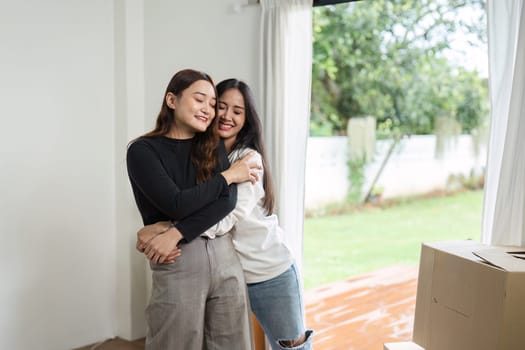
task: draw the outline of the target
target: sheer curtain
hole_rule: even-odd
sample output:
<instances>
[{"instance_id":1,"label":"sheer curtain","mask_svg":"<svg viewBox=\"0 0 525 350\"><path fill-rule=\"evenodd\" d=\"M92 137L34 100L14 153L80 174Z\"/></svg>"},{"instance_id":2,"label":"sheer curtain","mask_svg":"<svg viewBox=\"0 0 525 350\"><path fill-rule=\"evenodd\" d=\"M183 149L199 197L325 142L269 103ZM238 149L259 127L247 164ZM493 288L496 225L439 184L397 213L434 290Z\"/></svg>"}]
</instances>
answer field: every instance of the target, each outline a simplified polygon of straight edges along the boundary
<instances>
[{"instance_id":1,"label":"sheer curtain","mask_svg":"<svg viewBox=\"0 0 525 350\"><path fill-rule=\"evenodd\" d=\"M488 0L487 6L488 22L490 89L492 110L486 176L482 238L485 243L508 245L525 245L525 68L525 23L524 0Z\"/></svg>"},{"instance_id":2,"label":"sheer curtain","mask_svg":"<svg viewBox=\"0 0 525 350\"><path fill-rule=\"evenodd\" d=\"M261 0L262 13L261 24L261 52L262 56L261 73L261 108L264 127L264 134L270 165L276 188L277 213L284 231L284 239L293 252L300 270L302 266L302 256L304 205L304 192L306 147L309 125L312 50L312 0Z\"/></svg>"}]
</instances>

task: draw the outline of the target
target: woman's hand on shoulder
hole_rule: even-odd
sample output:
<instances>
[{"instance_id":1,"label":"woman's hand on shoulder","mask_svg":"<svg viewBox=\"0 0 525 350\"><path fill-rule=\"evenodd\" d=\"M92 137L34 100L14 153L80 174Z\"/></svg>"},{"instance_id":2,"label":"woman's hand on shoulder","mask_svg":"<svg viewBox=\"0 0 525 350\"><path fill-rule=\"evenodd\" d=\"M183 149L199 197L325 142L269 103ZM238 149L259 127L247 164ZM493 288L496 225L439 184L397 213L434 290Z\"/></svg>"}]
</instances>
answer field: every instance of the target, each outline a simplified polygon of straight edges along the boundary
<instances>
[{"instance_id":1,"label":"woman's hand on shoulder","mask_svg":"<svg viewBox=\"0 0 525 350\"><path fill-rule=\"evenodd\" d=\"M226 170L221 173L226 180L229 186L232 183L240 183L250 181L252 184L257 182L259 179L259 174L257 170L261 170L262 168L259 157L256 158L257 152L253 151L250 151L242 158L236 161Z\"/></svg>"}]
</instances>

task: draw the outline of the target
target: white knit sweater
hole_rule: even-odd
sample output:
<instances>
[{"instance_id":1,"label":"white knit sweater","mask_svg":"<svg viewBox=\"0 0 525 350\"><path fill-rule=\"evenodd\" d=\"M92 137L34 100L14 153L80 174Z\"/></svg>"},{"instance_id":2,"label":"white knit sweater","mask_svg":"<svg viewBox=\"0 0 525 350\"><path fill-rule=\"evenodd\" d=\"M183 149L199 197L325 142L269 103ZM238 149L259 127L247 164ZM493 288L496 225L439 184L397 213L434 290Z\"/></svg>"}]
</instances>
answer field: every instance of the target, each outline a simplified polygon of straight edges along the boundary
<instances>
[{"instance_id":1,"label":"white knit sweater","mask_svg":"<svg viewBox=\"0 0 525 350\"><path fill-rule=\"evenodd\" d=\"M291 266L293 259L289 249L284 243L282 237L283 231L279 225L277 216L273 214L268 216L263 206L265 193L263 186L263 170L258 170L259 180L254 184L247 182L238 185L237 203L235 209L221 221L208 230L204 234L212 238L230 231L233 238L233 242L245 274L246 283L255 283L268 280L281 274ZM241 158L252 149L247 149L236 150L230 153L229 158L231 163ZM255 152L254 157L257 162L262 165L260 153Z\"/></svg>"}]
</instances>

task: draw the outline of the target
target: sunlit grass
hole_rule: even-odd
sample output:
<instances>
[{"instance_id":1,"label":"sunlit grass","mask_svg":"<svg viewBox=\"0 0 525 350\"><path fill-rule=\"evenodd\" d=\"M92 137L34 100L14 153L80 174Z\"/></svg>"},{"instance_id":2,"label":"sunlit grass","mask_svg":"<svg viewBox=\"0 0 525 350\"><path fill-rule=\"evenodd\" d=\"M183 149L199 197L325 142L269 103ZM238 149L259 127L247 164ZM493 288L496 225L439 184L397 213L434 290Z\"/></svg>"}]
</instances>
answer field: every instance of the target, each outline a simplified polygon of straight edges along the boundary
<instances>
[{"instance_id":1,"label":"sunlit grass","mask_svg":"<svg viewBox=\"0 0 525 350\"><path fill-rule=\"evenodd\" d=\"M462 239L480 239L481 233L482 201L483 191L465 192L447 196L406 201L388 208L373 208L345 215L310 218L305 219L303 274L306 289L346 278L353 275L396 264L405 264L418 265L421 242Z\"/></svg>"}]
</instances>

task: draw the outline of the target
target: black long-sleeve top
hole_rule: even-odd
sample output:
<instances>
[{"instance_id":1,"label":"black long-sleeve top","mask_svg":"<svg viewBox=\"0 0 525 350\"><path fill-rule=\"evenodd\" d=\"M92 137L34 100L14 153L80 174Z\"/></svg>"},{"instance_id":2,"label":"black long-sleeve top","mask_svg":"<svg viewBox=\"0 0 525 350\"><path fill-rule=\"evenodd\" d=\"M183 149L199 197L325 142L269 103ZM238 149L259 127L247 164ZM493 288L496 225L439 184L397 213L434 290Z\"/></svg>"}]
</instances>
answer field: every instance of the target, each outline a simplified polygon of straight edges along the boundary
<instances>
[{"instance_id":1,"label":"black long-sleeve top","mask_svg":"<svg viewBox=\"0 0 525 350\"><path fill-rule=\"evenodd\" d=\"M130 145L127 152L127 169L136 202L145 225L167 220L177 221L175 226L188 242L192 240L219 221L235 208L236 200L236 185L228 186L226 181L220 172L228 168L229 164L224 145L221 141L219 148L219 162L213 177L201 184L196 184L196 170L190 158L190 152L193 140L180 140L163 137L145 138L137 140Z\"/></svg>"}]
</instances>

